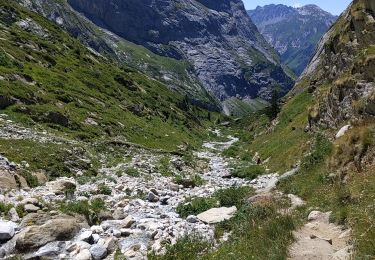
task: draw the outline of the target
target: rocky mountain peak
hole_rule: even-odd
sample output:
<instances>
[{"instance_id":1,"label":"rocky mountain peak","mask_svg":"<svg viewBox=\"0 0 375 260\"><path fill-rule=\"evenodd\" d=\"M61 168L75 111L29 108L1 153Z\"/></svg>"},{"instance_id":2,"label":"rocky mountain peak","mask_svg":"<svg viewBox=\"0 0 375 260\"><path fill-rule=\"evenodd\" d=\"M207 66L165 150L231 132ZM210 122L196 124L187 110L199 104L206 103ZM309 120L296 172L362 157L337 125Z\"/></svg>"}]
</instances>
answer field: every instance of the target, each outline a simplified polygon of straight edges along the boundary
<instances>
[{"instance_id":1,"label":"rocky mountain peak","mask_svg":"<svg viewBox=\"0 0 375 260\"><path fill-rule=\"evenodd\" d=\"M316 45L321 37L335 21L336 17L315 5L307 5L299 8L295 8L284 5L267 5L263 7L257 7L257 9L248 11L248 13L262 34L266 39L281 55L281 61L287 65L298 75L300 75L310 60L314 53Z\"/></svg>"}]
</instances>

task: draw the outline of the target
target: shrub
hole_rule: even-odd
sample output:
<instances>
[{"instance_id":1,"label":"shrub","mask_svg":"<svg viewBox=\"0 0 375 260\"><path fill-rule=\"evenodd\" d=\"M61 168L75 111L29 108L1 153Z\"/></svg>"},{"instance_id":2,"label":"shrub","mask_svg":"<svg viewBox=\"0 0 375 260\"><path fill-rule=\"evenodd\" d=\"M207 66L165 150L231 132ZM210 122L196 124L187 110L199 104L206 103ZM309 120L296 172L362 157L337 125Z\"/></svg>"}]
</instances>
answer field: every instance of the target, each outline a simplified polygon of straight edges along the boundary
<instances>
[{"instance_id":1,"label":"shrub","mask_svg":"<svg viewBox=\"0 0 375 260\"><path fill-rule=\"evenodd\" d=\"M162 156L164 157L160 158L157 164L157 167L160 172L161 175L164 176L172 176L173 174L170 169L170 158L167 156Z\"/></svg>"},{"instance_id":2,"label":"shrub","mask_svg":"<svg viewBox=\"0 0 375 260\"><path fill-rule=\"evenodd\" d=\"M98 185L98 187L97 194L110 195L111 195L112 191L110 187L105 184L102 183Z\"/></svg>"},{"instance_id":3,"label":"shrub","mask_svg":"<svg viewBox=\"0 0 375 260\"><path fill-rule=\"evenodd\" d=\"M217 200L214 198L205 198L200 197L192 199L190 202L185 203L181 203L177 206L176 211L180 216L185 218L186 217L190 215L197 215L214 207L217 206Z\"/></svg>"},{"instance_id":4,"label":"shrub","mask_svg":"<svg viewBox=\"0 0 375 260\"><path fill-rule=\"evenodd\" d=\"M98 198L89 202L87 201L64 202L60 204L59 209L62 213L69 214L71 214L76 213L84 216L90 225L93 225L98 224L99 220L98 219L98 213L101 211L106 209L105 204L105 203L102 199Z\"/></svg>"},{"instance_id":5,"label":"shrub","mask_svg":"<svg viewBox=\"0 0 375 260\"><path fill-rule=\"evenodd\" d=\"M214 195L214 197L218 199L220 206L224 207L228 207L235 206L239 209L243 204L245 199L249 197L253 192L253 191L254 190L249 187L242 187L238 188L232 187L230 188L217 191Z\"/></svg>"},{"instance_id":6,"label":"shrub","mask_svg":"<svg viewBox=\"0 0 375 260\"><path fill-rule=\"evenodd\" d=\"M0 213L7 214L8 214L9 210L13 207L13 205L4 203L2 202L0 202Z\"/></svg>"},{"instance_id":7,"label":"shrub","mask_svg":"<svg viewBox=\"0 0 375 260\"><path fill-rule=\"evenodd\" d=\"M254 179L260 175L265 174L265 170L263 166L257 165L249 165L247 166L240 166L236 167L232 170L231 175L235 177L242 178L250 179L250 180Z\"/></svg>"},{"instance_id":8,"label":"shrub","mask_svg":"<svg viewBox=\"0 0 375 260\"><path fill-rule=\"evenodd\" d=\"M127 168L125 171L126 174L132 177L139 177L140 175L139 171L138 170L138 169L131 167L132 168Z\"/></svg>"},{"instance_id":9,"label":"shrub","mask_svg":"<svg viewBox=\"0 0 375 260\"><path fill-rule=\"evenodd\" d=\"M194 188L194 187L203 185L205 183L203 179L202 179L200 175L194 175L189 178L183 178L183 177L179 175L175 177L174 182L179 185L181 185L185 188L190 188L188 187Z\"/></svg>"}]
</instances>

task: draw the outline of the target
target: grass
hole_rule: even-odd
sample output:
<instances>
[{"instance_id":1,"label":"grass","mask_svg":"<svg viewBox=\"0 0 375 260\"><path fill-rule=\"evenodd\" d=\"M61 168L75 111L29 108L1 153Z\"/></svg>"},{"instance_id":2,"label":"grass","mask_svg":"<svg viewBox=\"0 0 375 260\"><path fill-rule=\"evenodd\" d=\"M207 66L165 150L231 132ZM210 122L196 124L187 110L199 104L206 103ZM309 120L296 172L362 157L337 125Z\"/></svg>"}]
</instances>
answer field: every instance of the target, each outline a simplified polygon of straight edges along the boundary
<instances>
[{"instance_id":1,"label":"grass","mask_svg":"<svg viewBox=\"0 0 375 260\"><path fill-rule=\"evenodd\" d=\"M125 172L128 176L135 177L140 177L140 173L139 170L133 167L129 167L131 168L127 168L125 171Z\"/></svg>"},{"instance_id":2,"label":"grass","mask_svg":"<svg viewBox=\"0 0 375 260\"><path fill-rule=\"evenodd\" d=\"M187 178L180 175L177 175L173 180L175 184L181 185L185 188L193 188L197 186L202 186L205 182L200 175L196 174L191 176L190 176Z\"/></svg>"},{"instance_id":3,"label":"grass","mask_svg":"<svg viewBox=\"0 0 375 260\"><path fill-rule=\"evenodd\" d=\"M170 169L170 157L168 156L164 156L160 158L157 163L157 167L159 171L162 176L172 176L173 174L173 173Z\"/></svg>"},{"instance_id":4,"label":"grass","mask_svg":"<svg viewBox=\"0 0 375 260\"><path fill-rule=\"evenodd\" d=\"M68 214L75 214L73 213L79 214L84 216L90 225L100 224L99 223L98 215L101 211L106 209L105 202L101 199L97 198L90 201L91 202L85 201L70 201L63 202L60 204L58 209L63 213Z\"/></svg>"},{"instance_id":5,"label":"grass","mask_svg":"<svg viewBox=\"0 0 375 260\"><path fill-rule=\"evenodd\" d=\"M260 175L262 175L266 173L266 172L263 166L259 165L254 165L246 163L241 163L243 164L235 165L233 170L231 171L231 175L234 177L242 178L252 180L256 178Z\"/></svg>"},{"instance_id":6,"label":"grass","mask_svg":"<svg viewBox=\"0 0 375 260\"><path fill-rule=\"evenodd\" d=\"M221 203L228 206L236 204L239 210L236 216L231 219L216 225L215 230L215 238L218 239L226 232L232 232L229 240L219 245L217 249L213 250L212 243L193 235L180 240L174 246L167 246L167 252L165 256L157 256L150 254L148 259L235 259L258 259L262 260L275 259L286 259L287 255L287 248L293 241L292 231L299 225L298 217L293 215L279 215L278 210L282 207L282 203L271 201L260 204L249 204L246 200L251 193L248 188L232 189L217 192L215 196L220 199Z\"/></svg>"},{"instance_id":7,"label":"grass","mask_svg":"<svg viewBox=\"0 0 375 260\"><path fill-rule=\"evenodd\" d=\"M176 211L181 217L185 218L189 216L190 215L197 215L201 213L217 206L218 206L218 201L214 198L205 198L197 197L199 198L194 198L187 202L181 203L177 206Z\"/></svg>"},{"instance_id":8,"label":"grass","mask_svg":"<svg viewBox=\"0 0 375 260\"><path fill-rule=\"evenodd\" d=\"M112 191L110 187L105 184L102 183L98 185L97 194L110 195L111 195Z\"/></svg>"},{"instance_id":9,"label":"grass","mask_svg":"<svg viewBox=\"0 0 375 260\"><path fill-rule=\"evenodd\" d=\"M3 4L2 8L7 8L7 12L14 14L14 21L6 20L3 16L0 22L5 25L0 30L0 35L2 48L1 59L0 75L6 79L0 81L0 96L19 101L8 104L4 111L13 119L27 126L39 125L58 135L91 142L107 138L125 140L152 148L157 148L173 151L181 144L187 143L193 146L200 145L206 127L213 124L208 117L208 111L192 105L189 99L170 91L164 84L154 80L135 70L125 66L119 67L115 62L93 54L77 40L73 38L52 23L34 13L28 11L11 1ZM48 31L49 35L45 38L19 28L14 22L26 18L30 18ZM213 118L220 116L213 112Z\"/></svg>"},{"instance_id":10,"label":"grass","mask_svg":"<svg viewBox=\"0 0 375 260\"><path fill-rule=\"evenodd\" d=\"M217 207L228 207L235 206L239 209L243 204L245 199L249 197L253 192L252 188L246 187L236 188L232 187L227 189L220 190L216 192L210 197L206 198L200 197L188 199L186 202L180 203L177 207L176 211L180 216L185 218L190 215L197 215L212 208Z\"/></svg>"}]
</instances>

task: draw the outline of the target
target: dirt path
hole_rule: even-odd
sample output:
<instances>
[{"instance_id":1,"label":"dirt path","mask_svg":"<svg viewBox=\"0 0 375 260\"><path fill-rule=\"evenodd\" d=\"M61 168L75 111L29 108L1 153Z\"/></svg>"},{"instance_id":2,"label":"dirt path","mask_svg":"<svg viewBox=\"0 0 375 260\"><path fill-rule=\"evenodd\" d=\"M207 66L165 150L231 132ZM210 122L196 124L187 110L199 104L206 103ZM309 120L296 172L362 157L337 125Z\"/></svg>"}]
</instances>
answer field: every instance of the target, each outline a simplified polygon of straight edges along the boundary
<instances>
[{"instance_id":1,"label":"dirt path","mask_svg":"<svg viewBox=\"0 0 375 260\"><path fill-rule=\"evenodd\" d=\"M329 222L330 212L324 213L314 211L310 213L308 220L310 221L298 230L293 233L296 239L295 243L290 247L289 252L290 257L287 259L292 260L343 260L350 259L351 246L349 245L350 230L345 230L341 227Z\"/></svg>"}]
</instances>

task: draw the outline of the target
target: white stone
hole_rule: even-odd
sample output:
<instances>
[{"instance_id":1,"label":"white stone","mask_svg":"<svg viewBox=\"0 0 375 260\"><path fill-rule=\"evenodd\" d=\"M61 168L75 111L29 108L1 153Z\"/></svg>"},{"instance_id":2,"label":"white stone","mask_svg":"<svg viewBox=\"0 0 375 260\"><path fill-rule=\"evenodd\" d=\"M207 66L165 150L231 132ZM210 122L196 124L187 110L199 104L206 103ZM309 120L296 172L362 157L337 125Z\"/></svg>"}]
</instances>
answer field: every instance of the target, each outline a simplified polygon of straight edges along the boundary
<instances>
[{"instance_id":1,"label":"white stone","mask_svg":"<svg viewBox=\"0 0 375 260\"><path fill-rule=\"evenodd\" d=\"M0 221L0 241L5 241L10 239L14 236L15 232L15 230L16 224L12 222L8 222Z\"/></svg>"},{"instance_id":2,"label":"white stone","mask_svg":"<svg viewBox=\"0 0 375 260\"><path fill-rule=\"evenodd\" d=\"M351 126L350 125L346 125L342 127L338 132L335 137L337 138L335 139L337 139L345 135L348 130L349 130Z\"/></svg>"},{"instance_id":3,"label":"white stone","mask_svg":"<svg viewBox=\"0 0 375 260\"><path fill-rule=\"evenodd\" d=\"M90 243L89 242L91 239L92 241L92 235L93 233L90 229L89 231L85 231L80 234L78 238L78 240L86 242Z\"/></svg>"},{"instance_id":4,"label":"white stone","mask_svg":"<svg viewBox=\"0 0 375 260\"><path fill-rule=\"evenodd\" d=\"M225 207L217 208L213 208L202 213L198 215L197 216L198 219L205 223L210 224L218 223L229 219L233 217L237 211L237 208L234 206L229 208Z\"/></svg>"},{"instance_id":5,"label":"white stone","mask_svg":"<svg viewBox=\"0 0 375 260\"><path fill-rule=\"evenodd\" d=\"M74 258L74 260L91 260L91 254L89 250L87 249L83 249L85 250L81 250Z\"/></svg>"}]
</instances>

